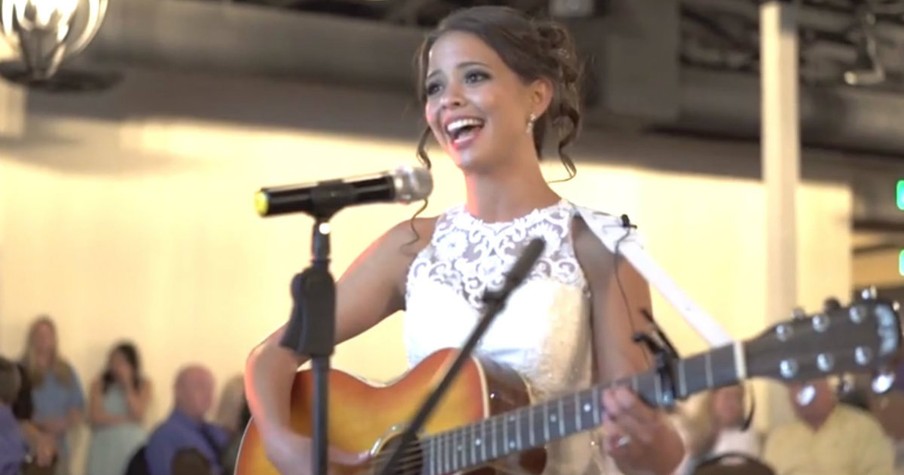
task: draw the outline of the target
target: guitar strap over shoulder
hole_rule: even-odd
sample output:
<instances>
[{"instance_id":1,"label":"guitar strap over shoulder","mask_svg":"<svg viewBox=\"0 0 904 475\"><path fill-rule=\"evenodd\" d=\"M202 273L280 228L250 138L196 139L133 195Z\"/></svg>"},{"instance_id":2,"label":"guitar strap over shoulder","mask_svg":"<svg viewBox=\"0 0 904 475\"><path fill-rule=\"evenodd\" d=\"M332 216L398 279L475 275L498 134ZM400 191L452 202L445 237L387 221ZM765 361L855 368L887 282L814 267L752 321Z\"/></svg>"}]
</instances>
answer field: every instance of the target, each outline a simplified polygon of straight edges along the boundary
<instances>
[{"instance_id":1,"label":"guitar strap over shoulder","mask_svg":"<svg viewBox=\"0 0 904 475\"><path fill-rule=\"evenodd\" d=\"M645 249L635 225L631 224L626 215L618 217L581 206L573 205L579 215L590 229L610 252L627 260L643 278L667 300L693 329L713 347L731 344L733 340L724 328L689 297L670 277Z\"/></svg>"}]
</instances>

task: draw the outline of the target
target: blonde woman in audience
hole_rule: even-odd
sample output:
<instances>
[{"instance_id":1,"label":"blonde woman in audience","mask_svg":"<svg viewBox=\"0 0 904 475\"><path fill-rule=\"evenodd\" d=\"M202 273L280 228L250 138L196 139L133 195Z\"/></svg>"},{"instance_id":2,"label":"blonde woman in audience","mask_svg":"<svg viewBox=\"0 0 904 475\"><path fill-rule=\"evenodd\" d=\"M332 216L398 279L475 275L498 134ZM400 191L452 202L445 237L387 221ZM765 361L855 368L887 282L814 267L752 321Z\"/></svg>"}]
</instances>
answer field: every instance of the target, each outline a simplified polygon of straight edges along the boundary
<instances>
[{"instance_id":1,"label":"blonde woman in audience","mask_svg":"<svg viewBox=\"0 0 904 475\"><path fill-rule=\"evenodd\" d=\"M244 383L242 374L238 374L228 380L221 391L219 401L214 418L215 423L229 431L232 436L239 434L245 429L239 425L241 412L245 403L244 396Z\"/></svg>"},{"instance_id":2,"label":"blonde woman in audience","mask_svg":"<svg viewBox=\"0 0 904 475\"><path fill-rule=\"evenodd\" d=\"M223 387L215 415L214 422L228 431L230 439L221 456L221 460L225 473L229 474L234 473L237 454L245 428L248 422L248 410L244 395L244 382L242 374L238 374L231 378Z\"/></svg>"},{"instance_id":3,"label":"blonde woman in audience","mask_svg":"<svg viewBox=\"0 0 904 475\"><path fill-rule=\"evenodd\" d=\"M92 429L92 438L86 468L85 475L122 475L125 471L130 458L146 442L147 434L143 424L152 393L151 382L142 374L139 352L133 343L124 342L115 346L110 352L105 370L92 384L89 399L89 419Z\"/></svg>"},{"instance_id":4,"label":"blonde woman in audience","mask_svg":"<svg viewBox=\"0 0 904 475\"><path fill-rule=\"evenodd\" d=\"M25 350L22 361L32 387L32 397L34 405L33 422L40 431L53 437L57 441L58 455L57 474L64 475L71 473L69 464L70 450L66 439L69 431L82 422L84 415L84 395L80 380L75 370L62 356L59 350L57 330L53 320L47 316L41 316L33 322L28 331Z\"/></svg>"}]
</instances>

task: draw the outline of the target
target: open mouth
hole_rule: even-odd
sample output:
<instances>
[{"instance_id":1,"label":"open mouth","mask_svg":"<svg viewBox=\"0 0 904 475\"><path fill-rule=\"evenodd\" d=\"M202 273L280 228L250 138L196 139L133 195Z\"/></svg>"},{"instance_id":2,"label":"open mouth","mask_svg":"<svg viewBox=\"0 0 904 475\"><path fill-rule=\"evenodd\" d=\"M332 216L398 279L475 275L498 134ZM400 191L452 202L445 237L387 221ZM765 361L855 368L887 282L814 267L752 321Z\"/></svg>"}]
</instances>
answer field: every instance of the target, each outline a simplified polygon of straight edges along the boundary
<instances>
[{"instance_id":1,"label":"open mouth","mask_svg":"<svg viewBox=\"0 0 904 475\"><path fill-rule=\"evenodd\" d=\"M482 129L484 125L484 121L476 118L464 118L455 120L446 125L446 130L447 134L451 140L452 144L457 147L468 143L474 139Z\"/></svg>"}]
</instances>

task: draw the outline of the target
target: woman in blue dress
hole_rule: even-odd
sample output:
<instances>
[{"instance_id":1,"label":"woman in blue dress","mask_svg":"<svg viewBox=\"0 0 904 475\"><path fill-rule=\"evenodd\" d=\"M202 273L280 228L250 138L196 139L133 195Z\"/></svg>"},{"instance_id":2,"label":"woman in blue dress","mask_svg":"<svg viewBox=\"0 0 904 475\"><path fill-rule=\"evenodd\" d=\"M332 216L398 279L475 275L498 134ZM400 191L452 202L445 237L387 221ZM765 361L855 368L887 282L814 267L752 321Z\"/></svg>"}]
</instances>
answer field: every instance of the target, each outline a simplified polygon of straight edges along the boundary
<instances>
[{"instance_id":1,"label":"woman in blue dress","mask_svg":"<svg viewBox=\"0 0 904 475\"><path fill-rule=\"evenodd\" d=\"M142 374L138 351L132 343L124 342L115 346L110 353L106 369L92 385L89 398L89 419L92 429L92 436L85 473L87 475L121 475L125 472L129 459L145 442L147 433L142 424L151 398L151 382Z\"/></svg>"},{"instance_id":2,"label":"woman in blue dress","mask_svg":"<svg viewBox=\"0 0 904 475\"><path fill-rule=\"evenodd\" d=\"M84 395L79 377L73 367L60 354L56 326L49 316L41 316L33 322L28 333L27 342L22 362L29 380L32 385L32 396L34 407L32 422L40 432L54 439L57 444L57 474L63 475L71 473L69 465L70 450L66 438L70 430L82 422L84 415Z\"/></svg>"}]
</instances>

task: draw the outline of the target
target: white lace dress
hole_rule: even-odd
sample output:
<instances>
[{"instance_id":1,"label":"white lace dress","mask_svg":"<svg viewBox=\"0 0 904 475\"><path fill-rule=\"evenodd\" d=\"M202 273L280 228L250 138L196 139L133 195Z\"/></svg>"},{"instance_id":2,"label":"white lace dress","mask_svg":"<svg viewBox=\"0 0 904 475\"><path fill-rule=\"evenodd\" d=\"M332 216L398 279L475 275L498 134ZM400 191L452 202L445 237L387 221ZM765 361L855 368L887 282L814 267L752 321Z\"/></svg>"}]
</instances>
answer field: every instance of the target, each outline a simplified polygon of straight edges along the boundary
<instances>
[{"instance_id":1,"label":"white lace dress","mask_svg":"<svg viewBox=\"0 0 904 475\"><path fill-rule=\"evenodd\" d=\"M403 332L409 363L413 365L438 349L461 347L481 316L483 292L500 288L507 272L531 239L541 236L546 242L544 253L524 283L514 292L477 347L477 354L505 364L519 372L531 387L533 399L540 401L561 394L567 394L590 385L592 361L589 288L574 252L572 225L579 208L564 200L552 206L537 210L510 222L487 223L473 217L460 205L438 217L431 243L416 256L407 275L406 311ZM549 446L545 475L573 475L618 473L600 451L597 430L575 435Z\"/></svg>"}]
</instances>

